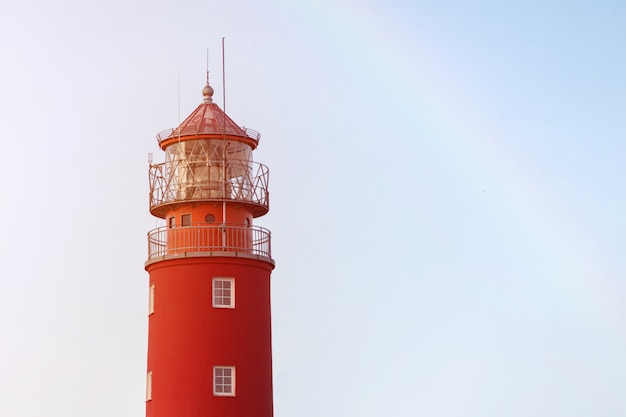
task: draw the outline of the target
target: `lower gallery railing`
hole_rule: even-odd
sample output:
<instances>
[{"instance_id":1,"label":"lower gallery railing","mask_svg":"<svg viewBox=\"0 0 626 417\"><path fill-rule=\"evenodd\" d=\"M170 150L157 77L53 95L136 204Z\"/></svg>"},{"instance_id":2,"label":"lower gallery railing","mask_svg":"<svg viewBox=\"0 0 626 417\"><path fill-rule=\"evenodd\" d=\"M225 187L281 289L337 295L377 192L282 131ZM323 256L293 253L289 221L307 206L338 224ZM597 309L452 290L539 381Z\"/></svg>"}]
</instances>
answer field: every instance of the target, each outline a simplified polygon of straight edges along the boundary
<instances>
[{"instance_id":1,"label":"lower gallery railing","mask_svg":"<svg viewBox=\"0 0 626 417\"><path fill-rule=\"evenodd\" d=\"M160 257L188 252L237 252L271 258L270 232L266 229L256 226L230 225L226 224L213 226L197 225L176 228L162 227L153 230L148 233L148 260Z\"/></svg>"}]
</instances>

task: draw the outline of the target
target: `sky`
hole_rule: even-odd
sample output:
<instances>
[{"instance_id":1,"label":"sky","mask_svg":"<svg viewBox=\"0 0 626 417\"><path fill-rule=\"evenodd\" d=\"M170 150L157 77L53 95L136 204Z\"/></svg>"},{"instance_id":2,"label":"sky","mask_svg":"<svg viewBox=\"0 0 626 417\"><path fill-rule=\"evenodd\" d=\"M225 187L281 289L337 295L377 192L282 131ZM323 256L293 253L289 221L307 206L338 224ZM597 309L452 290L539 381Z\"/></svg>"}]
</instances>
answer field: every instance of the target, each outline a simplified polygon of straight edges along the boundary
<instances>
[{"instance_id":1,"label":"sky","mask_svg":"<svg viewBox=\"0 0 626 417\"><path fill-rule=\"evenodd\" d=\"M0 125L3 136L0 217L6 220L0 238L0 415L13 417L140 416L145 414L148 278L143 266L147 256L146 232L163 224L148 213L148 152L163 160L154 135L175 126L202 102L207 50L215 98L234 121L263 134L253 159L270 167L270 213L254 222L271 230L275 269L272 275L274 401L276 417L373 416L485 417L626 416L626 167L626 54L626 3L619 1L514 1L285 0L222 2L143 0L80 1L0 0ZM222 82L221 37L225 38L226 89Z\"/></svg>"}]
</instances>

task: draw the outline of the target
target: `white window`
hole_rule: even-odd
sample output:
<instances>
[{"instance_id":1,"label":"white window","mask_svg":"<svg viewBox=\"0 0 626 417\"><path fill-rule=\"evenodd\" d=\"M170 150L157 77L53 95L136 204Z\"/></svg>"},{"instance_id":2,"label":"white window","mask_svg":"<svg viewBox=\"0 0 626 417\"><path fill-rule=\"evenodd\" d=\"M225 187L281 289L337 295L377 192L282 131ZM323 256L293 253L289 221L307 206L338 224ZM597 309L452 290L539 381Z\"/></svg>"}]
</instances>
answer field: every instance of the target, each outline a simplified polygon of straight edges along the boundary
<instances>
[{"instance_id":1,"label":"white window","mask_svg":"<svg viewBox=\"0 0 626 417\"><path fill-rule=\"evenodd\" d=\"M146 388L146 401L148 401L152 400L152 371L148 371L147 375Z\"/></svg>"},{"instance_id":2,"label":"white window","mask_svg":"<svg viewBox=\"0 0 626 417\"><path fill-rule=\"evenodd\" d=\"M212 284L213 300L213 307L222 308L235 308L235 287L234 278L213 278Z\"/></svg>"},{"instance_id":3,"label":"white window","mask_svg":"<svg viewBox=\"0 0 626 417\"><path fill-rule=\"evenodd\" d=\"M213 368L214 384L214 396L235 396L235 367L231 366L230 367L222 366L216 366Z\"/></svg>"},{"instance_id":4,"label":"white window","mask_svg":"<svg viewBox=\"0 0 626 417\"><path fill-rule=\"evenodd\" d=\"M155 285L153 284L151 284L149 290L149 314L153 314L154 312L154 301Z\"/></svg>"}]
</instances>

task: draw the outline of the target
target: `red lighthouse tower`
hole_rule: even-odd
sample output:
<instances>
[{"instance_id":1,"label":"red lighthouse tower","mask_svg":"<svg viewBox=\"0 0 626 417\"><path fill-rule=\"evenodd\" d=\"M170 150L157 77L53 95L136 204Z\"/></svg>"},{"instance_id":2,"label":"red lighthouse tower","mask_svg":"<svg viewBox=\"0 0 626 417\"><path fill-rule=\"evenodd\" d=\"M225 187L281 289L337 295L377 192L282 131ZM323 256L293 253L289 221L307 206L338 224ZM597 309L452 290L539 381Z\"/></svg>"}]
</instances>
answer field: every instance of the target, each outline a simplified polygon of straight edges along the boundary
<instances>
[{"instance_id":1,"label":"red lighthouse tower","mask_svg":"<svg viewBox=\"0 0 626 417\"><path fill-rule=\"evenodd\" d=\"M252 154L259 141L260 133L237 126L212 100L213 90L208 83L202 91L205 100L177 127L157 134L160 148L165 152L165 163L150 164L150 214L165 220L166 225L148 232L149 255L146 264L150 286L146 417L210 417L273 417L270 297L270 275L274 265L270 250L270 231L254 225L252 220L268 213L268 168L253 161Z\"/></svg>"}]
</instances>

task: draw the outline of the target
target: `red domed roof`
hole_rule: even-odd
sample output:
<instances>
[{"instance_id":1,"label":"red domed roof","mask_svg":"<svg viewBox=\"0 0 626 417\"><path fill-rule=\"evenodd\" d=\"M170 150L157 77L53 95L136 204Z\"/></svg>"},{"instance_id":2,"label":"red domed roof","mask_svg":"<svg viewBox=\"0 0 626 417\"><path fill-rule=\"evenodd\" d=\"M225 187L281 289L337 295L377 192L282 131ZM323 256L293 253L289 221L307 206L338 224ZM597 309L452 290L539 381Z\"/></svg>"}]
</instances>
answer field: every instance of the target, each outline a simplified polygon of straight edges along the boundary
<instances>
[{"instance_id":1,"label":"red domed roof","mask_svg":"<svg viewBox=\"0 0 626 417\"><path fill-rule=\"evenodd\" d=\"M227 115L212 100L213 89L207 84L203 90L204 100L176 129L169 129L158 134L157 139L160 143L169 139L182 139L189 136L208 135L219 135L233 137L239 137L248 143L252 139L255 148L260 137L259 133L253 130L240 127Z\"/></svg>"}]
</instances>

